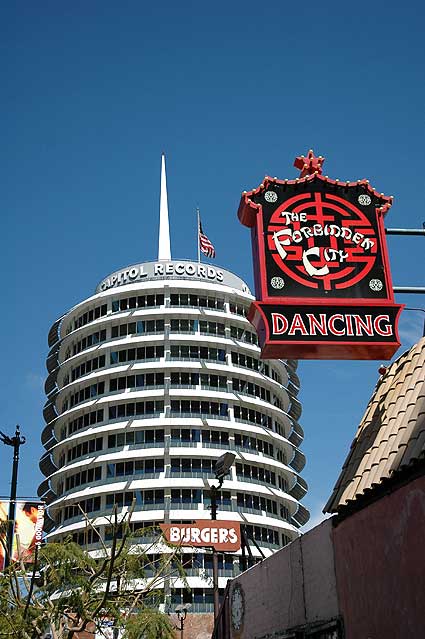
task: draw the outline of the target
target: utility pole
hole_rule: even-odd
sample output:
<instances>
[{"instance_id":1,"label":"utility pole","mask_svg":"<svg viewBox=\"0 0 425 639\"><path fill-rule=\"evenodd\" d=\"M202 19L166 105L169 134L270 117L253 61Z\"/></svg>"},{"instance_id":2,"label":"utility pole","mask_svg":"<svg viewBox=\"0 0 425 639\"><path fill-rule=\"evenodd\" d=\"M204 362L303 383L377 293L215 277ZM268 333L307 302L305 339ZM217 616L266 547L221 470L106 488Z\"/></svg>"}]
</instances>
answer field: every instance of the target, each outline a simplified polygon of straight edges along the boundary
<instances>
[{"instance_id":1,"label":"utility pole","mask_svg":"<svg viewBox=\"0 0 425 639\"><path fill-rule=\"evenodd\" d=\"M214 621L216 620L218 615L219 609L219 597L218 574L218 553L214 545L212 550L213 564L213 587L214 609ZM222 478L219 482L219 486L212 485L210 486L211 504L211 520L213 521L217 520L217 494L221 487L223 480Z\"/></svg>"},{"instance_id":2,"label":"utility pole","mask_svg":"<svg viewBox=\"0 0 425 639\"><path fill-rule=\"evenodd\" d=\"M230 469L236 457L235 453L227 452L216 461L215 468L215 476L218 481L218 486L214 485L210 485L211 505L211 520L213 521L217 520L217 496L222 486L225 477L230 471ZM218 574L218 557L216 548L213 545L213 585L214 607L214 620L216 623L219 613L219 597Z\"/></svg>"},{"instance_id":3,"label":"utility pole","mask_svg":"<svg viewBox=\"0 0 425 639\"><path fill-rule=\"evenodd\" d=\"M13 447L13 457L12 474L7 529L7 537L5 563L5 569L9 566L12 556L14 529L15 523L16 501L17 485L19 458L19 452L20 446L24 444L26 440L23 436L21 438L19 425L16 425L15 437L9 437L0 430L0 440L6 445Z\"/></svg>"}]
</instances>

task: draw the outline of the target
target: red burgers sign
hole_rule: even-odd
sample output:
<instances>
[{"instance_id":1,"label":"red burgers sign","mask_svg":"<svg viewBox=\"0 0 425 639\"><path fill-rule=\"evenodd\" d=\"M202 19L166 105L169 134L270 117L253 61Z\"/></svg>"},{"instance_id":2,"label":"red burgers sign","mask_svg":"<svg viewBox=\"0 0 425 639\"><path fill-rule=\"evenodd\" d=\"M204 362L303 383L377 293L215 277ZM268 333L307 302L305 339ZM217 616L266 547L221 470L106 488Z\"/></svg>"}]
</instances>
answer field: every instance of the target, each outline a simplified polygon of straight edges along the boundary
<instances>
[{"instance_id":1,"label":"red burgers sign","mask_svg":"<svg viewBox=\"0 0 425 639\"><path fill-rule=\"evenodd\" d=\"M222 551L236 551L241 548L240 524L233 521L202 520L197 521L192 524L160 524L166 540L172 545L202 547L213 547L217 550Z\"/></svg>"},{"instance_id":2,"label":"red burgers sign","mask_svg":"<svg viewBox=\"0 0 425 639\"><path fill-rule=\"evenodd\" d=\"M342 182L321 175L322 157L316 158L311 150L307 157L296 158L295 165L302 170L300 179L288 180L266 177L258 188L242 195L238 215L241 222L251 228L256 300L251 306L248 317L257 330L264 358L333 359L389 359L400 345L397 334L397 322L402 306L395 304L388 260L384 224L384 217L393 200L375 191L366 180Z\"/></svg>"}]
</instances>

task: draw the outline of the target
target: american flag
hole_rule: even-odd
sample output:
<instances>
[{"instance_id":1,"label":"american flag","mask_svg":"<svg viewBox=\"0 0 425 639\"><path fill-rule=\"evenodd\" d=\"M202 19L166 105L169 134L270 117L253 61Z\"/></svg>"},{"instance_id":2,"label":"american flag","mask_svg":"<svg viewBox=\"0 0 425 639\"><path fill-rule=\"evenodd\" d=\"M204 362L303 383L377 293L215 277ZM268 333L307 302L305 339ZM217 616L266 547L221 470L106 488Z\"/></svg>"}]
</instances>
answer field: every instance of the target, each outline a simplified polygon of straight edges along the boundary
<instances>
[{"instance_id":1,"label":"american flag","mask_svg":"<svg viewBox=\"0 0 425 639\"><path fill-rule=\"evenodd\" d=\"M199 246L200 251L205 255L210 258L215 258L215 249L213 245L206 235L203 232L202 225L199 217L199 232L198 236Z\"/></svg>"}]
</instances>

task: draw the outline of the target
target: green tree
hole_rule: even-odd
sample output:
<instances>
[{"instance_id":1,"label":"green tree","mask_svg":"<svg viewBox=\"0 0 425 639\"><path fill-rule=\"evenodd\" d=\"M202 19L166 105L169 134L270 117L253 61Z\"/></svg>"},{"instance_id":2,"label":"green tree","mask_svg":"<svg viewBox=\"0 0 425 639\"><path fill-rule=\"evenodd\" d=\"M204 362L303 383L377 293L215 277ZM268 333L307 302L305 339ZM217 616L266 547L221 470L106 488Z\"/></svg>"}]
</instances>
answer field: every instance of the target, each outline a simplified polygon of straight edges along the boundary
<instances>
[{"instance_id":1,"label":"green tree","mask_svg":"<svg viewBox=\"0 0 425 639\"><path fill-rule=\"evenodd\" d=\"M169 618L158 610L158 604L163 592L164 583L170 583L177 578L184 579L180 549L167 545L158 529L143 530L143 535L149 539L148 543L140 543L139 532L132 533L128 522L132 513L120 520L116 511L110 521L111 542L106 546L97 530L85 515L86 524L99 539L98 550L89 552L69 539L59 543L48 543L38 549L33 566L19 562L12 563L0 577L0 636L23 639L41 639L47 631L52 633L53 639L73 639L76 632L100 629L104 619L114 620L114 624L122 628L126 639L174 639L174 630Z\"/></svg>"}]
</instances>

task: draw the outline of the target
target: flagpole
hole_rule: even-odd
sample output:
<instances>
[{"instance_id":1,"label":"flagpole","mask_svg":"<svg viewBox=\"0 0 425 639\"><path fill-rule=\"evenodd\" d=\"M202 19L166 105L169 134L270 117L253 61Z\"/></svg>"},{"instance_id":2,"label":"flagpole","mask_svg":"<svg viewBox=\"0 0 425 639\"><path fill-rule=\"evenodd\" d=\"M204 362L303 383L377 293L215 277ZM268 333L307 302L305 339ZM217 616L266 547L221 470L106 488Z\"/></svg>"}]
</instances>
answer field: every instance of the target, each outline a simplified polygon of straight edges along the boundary
<instances>
[{"instance_id":1,"label":"flagpole","mask_svg":"<svg viewBox=\"0 0 425 639\"><path fill-rule=\"evenodd\" d=\"M201 261L200 256L200 215L199 208L198 206L196 210L197 212L197 237L198 257L198 263L202 262Z\"/></svg>"}]
</instances>

